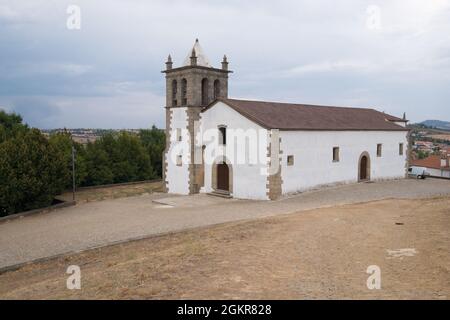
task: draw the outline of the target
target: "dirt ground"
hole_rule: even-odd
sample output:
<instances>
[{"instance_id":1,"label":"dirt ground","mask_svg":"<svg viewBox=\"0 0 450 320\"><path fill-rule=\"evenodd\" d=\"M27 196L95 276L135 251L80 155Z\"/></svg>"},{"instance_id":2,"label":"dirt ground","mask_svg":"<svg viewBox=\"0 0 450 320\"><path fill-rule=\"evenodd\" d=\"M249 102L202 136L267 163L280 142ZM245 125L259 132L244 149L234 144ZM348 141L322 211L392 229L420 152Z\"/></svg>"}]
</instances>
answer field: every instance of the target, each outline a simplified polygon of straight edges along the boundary
<instances>
[{"instance_id":1,"label":"dirt ground","mask_svg":"<svg viewBox=\"0 0 450 320\"><path fill-rule=\"evenodd\" d=\"M102 187L79 189L76 193L76 199L78 203L97 201L135 196L147 193L160 192L162 191L162 182L157 181L155 182L150 182L118 186L110 187ZM56 198L66 201L71 201L73 196L72 192L66 192Z\"/></svg>"},{"instance_id":2,"label":"dirt ground","mask_svg":"<svg viewBox=\"0 0 450 320\"><path fill-rule=\"evenodd\" d=\"M0 274L0 298L7 299L237 299L450 299L450 196L423 200L388 200L305 211L301 213L243 222L236 222L116 245L26 266L16 271ZM79 265L81 269L81 290L67 290L66 285L68 265ZM366 272L369 265L378 265L381 271L381 290L369 290L365 284L369 276Z\"/></svg>"}]
</instances>

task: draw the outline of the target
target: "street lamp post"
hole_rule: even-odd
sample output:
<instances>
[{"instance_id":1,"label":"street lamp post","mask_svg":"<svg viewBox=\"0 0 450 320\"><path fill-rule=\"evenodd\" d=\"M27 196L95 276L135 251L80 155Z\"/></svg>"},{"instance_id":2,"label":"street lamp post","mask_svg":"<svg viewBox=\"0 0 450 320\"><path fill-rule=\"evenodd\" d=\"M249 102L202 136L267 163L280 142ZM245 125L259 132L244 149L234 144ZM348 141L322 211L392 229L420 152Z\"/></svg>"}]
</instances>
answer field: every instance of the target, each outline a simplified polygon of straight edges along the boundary
<instances>
[{"instance_id":1,"label":"street lamp post","mask_svg":"<svg viewBox=\"0 0 450 320\"><path fill-rule=\"evenodd\" d=\"M76 199L75 194L76 190L76 186L75 169L75 155L76 151L73 145L72 146L72 173L73 191L73 201L77 200Z\"/></svg>"}]
</instances>

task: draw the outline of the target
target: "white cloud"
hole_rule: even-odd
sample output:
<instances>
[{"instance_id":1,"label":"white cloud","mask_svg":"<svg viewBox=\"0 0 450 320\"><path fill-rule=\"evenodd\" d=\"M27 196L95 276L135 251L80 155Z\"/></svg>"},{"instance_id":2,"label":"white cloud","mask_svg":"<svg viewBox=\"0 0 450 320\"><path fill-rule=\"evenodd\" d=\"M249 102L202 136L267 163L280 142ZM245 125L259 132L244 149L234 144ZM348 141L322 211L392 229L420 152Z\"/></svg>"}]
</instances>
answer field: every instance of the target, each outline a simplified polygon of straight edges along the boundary
<instances>
[{"instance_id":1,"label":"white cloud","mask_svg":"<svg viewBox=\"0 0 450 320\"><path fill-rule=\"evenodd\" d=\"M450 7L450 0L429 0L425 1L419 0L409 0L407 1L395 0L393 1L384 2L382 6L380 6L383 19L383 25L381 31L386 33L399 34L405 34L411 36L416 36L431 32L438 26L440 17L448 15L448 11Z\"/></svg>"},{"instance_id":2,"label":"white cloud","mask_svg":"<svg viewBox=\"0 0 450 320\"><path fill-rule=\"evenodd\" d=\"M78 76L87 73L93 69L93 66L88 65L72 64L68 63L70 64L60 64L50 65L50 70L53 69L52 71L55 72L61 72L67 75L72 76Z\"/></svg>"},{"instance_id":3,"label":"white cloud","mask_svg":"<svg viewBox=\"0 0 450 320\"><path fill-rule=\"evenodd\" d=\"M18 112L23 116L25 122L32 126L42 128L83 127L106 128L147 128L154 124L160 127L164 126L164 121L165 111L163 107L166 98L147 92L136 92L122 95L86 97L68 96L30 96L25 98L16 96L0 97L1 104L11 105L6 110Z\"/></svg>"},{"instance_id":4,"label":"white cloud","mask_svg":"<svg viewBox=\"0 0 450 320\"><path fill-rule=\"evenodd\" d=\"M373 71L377 69L377 65L366 61L353 61L349 60L347 61L344 60L340 61L327 61L316 63L302 65L291 69L287 71L287 75L298 75L312 73L337 72L341 71L350 72L364 72Z\"/></svg>"},{"instance_id":5,"label":"white cloud","mask_svg":"<svg viewBox=\"0 0 450 320\"><path fill-rule=\"evenodd\" d=\"M77 64L73 63L65 63L41 62L39 63L24 63L17 66L14 72L16 76L33 75L60 75L72 77L73 76L80 76L85 74L89 72L94 68L90 65Z\"/></svg>"},{"instance_id":6,"label":"white cloud","mask_svg":"<svg viewBox=\"0 0 450 320\"><path fill-rule=\"evenodd\" d=\"M0 4L0 25L6 26L11 25L20 25L34 23L39 21L39 19L45 19L45 16L40 9L39 5L38 0L33 1L33 3L28 3L28 5L26 1L17 1L3 0L4 4Z\"/></svg>"},{"instance_id":7,"label":"white cloud","mask_svg":"<svg viewBox=\"0 0 450 320\"><path fill-rule=\"evenodd\" d=\"M19 16L18 13L9 7L5 5L0 5L0 20L12 20L18 17Z\"/></svg>"},{"instance_id":8,"label":"white cloud","mask_svg":"<svg viewBox=\"0 0 450 320\"><path fill-rule=\"evenodd\" d=\"M90 124L122 126L121 118L127 119L127 126L140 125L144 121L153 122L147 106L159 109L155 119L163 119L164 77L160 73L167 55L171 52L175 66L179 65L198 36L211 63L218 67L224 53L228 55L231 70L236 72L230 76L230 96L250 96L259 99L337 104L348 101L408 111L413 117L424 118L429 114L444 115L450 97L445 86L450 76L450 40L447 35L450 28L449 0L349 0L338 6L331 0L293 0L246 2L235 0L218 2L197 0L175 1L151 0L69 0L3 0L0 6L0 103L15 95L33 98L42 95L57 106L66 105L51 123L71 126L70 121L79 125L83 120ZM81 7L82 27L81 31L67 31L66 26L66 9L68 4L77 4ZM371 4L380 7L381 27L376 33L366 27L367 9ZM140 105L123 114L118 114L130 105ZM423 101L433 101L423 109ZM77 116L72 110L85 110ZM26 20L34 23L28 24L18 25ZM6 26L14 24L14 28L2 28Z\"/></svg>"}]
</instances>

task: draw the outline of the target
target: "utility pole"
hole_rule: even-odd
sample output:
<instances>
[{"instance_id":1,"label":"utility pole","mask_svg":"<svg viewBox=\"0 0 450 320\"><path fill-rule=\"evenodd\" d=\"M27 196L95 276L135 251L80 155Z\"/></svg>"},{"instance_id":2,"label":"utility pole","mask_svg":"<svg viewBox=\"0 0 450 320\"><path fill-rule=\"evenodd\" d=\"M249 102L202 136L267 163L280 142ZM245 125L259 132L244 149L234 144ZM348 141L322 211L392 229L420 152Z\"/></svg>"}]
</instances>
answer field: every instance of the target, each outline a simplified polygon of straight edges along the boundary
<instances>
[{"instance_id":1,"label":"utility pole","mask_svg":"<svg viewBox=\"0 0 450 320\"><path fill-rule=\"evenodd\" d=\"M76 184L75 171L75 155L76 151L73 145L72 146L72 171L73 193L73 201L75 201Z\"/></svg>"}]
</instances>

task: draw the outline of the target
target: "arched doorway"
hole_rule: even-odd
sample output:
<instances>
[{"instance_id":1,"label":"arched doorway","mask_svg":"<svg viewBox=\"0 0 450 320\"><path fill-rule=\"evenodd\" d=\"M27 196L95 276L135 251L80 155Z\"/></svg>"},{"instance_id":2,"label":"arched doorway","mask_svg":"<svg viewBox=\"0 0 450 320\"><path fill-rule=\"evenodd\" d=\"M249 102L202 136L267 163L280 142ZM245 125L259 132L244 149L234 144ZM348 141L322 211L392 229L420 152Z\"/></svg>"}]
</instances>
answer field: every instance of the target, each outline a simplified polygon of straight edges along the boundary
<instances>
[{"instance_id":1,"label":"arched doorway","mask_svg":"<svg viewBox=\"0 0 450 320\"><path fill-rule=\"evenodd\" d=\"M233 194L233 167L229 160L226 157L220 156L213 162L211 176L212 180L211 181L211 187L214 192L225 193L231 195Z\"/></svg>"},{"instance_id":2,"label":"arched doorway","mask_svg":"<svg viewBox=\"0 0 450 320\"><path fill-rule=\"evenodd\" d=\"M226 191L228 192L230 191L229 184L229 168L227 164L225 163L221 163L217 165L217 189L222 191Z\"/></svg>"},{"instance_id":3,"label":"arched doorway","mask_svg":"<svg viewBox=\"0 0 450 320\"><path fill-rule=\"evenodd\" d=\"M370 158L368 153L367 152L363 152L360 156L359 160L358 173L358 181L366 181L370 180Z\"/></svg>"}]
</instances>

